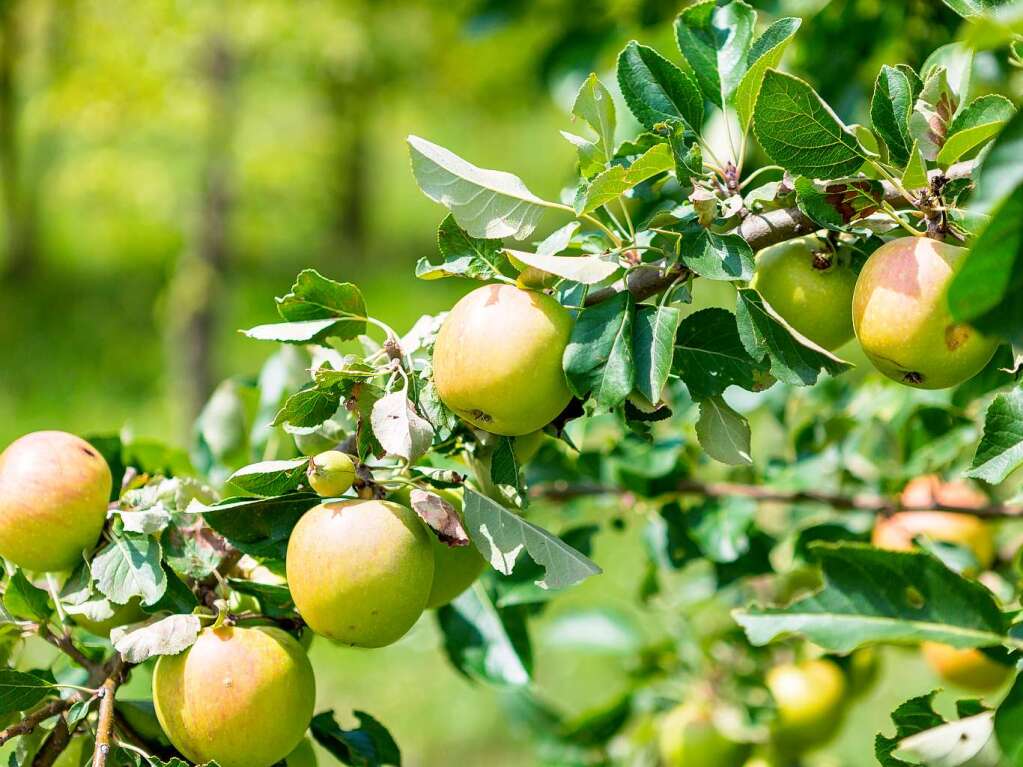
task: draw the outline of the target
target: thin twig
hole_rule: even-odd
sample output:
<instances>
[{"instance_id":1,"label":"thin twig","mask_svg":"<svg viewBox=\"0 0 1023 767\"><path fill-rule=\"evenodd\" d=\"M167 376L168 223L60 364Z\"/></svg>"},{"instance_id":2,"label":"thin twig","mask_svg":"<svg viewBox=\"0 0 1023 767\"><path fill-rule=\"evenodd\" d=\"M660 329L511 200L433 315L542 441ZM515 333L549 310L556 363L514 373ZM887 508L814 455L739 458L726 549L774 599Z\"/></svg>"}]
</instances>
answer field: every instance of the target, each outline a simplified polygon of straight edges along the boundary
<instances>
[{"instance_id":1,"label":"thin twig","mask_svg":"<svg viewBox=\"0 0 1023 767\"><path fill-rule=\"evenodd\" d=\"M42 638L59 649L78 665L84 668L91 674L95 673L102 668L102 664L92 661L75 645L69 633L55 634L46 625L41 625L38 632Z\"/></svg>"},{"instance_id":2,"label":"thin twig","mask_svg":"<svg viewBox=\"0 0 1023 767\"><path fill-rule=\"evenodd\" d=\"M115 698L117 689L123 680L125 667L119 655L117 655L111 671L98 693L100 701L95 746L92 763L93 767L105 767L112 745L115 720Z\"/></svg>"},{"instance_id":3,"label":"thin twig","mask_svg":"<svg viewBox=\"0 0 1023 767\"><path fill-rule=\"evenodd\" d=\"M819 227L797 207L752 214L743 219L738 231L755 252L771 245L816 231ZM655 269L643 270L643 279L629 280L628 288L636 300L640 301L657 294L673 282L677 275L670 270L663 273ZM902 190L885 180L882 184L884 201L899 209L908 208L908 202L902 195ZM971 176L976 166L975 160L954 164L943 175L949 180L967 178ZM622 288L613 286L588 293L585 304L590 306L612 298ZM931 177L937 176L942 171L931 171Z\"/></svg>"},{"instance_id":4,"label":"thin twig","mask_svg":"<svg viewBox=\"0 0 1023 767\"><path fill-rule=\"evenodd\" d=\"M75 692L67 698L54 700L42 707L27 715L20 721L0 731L0 746L15 737L28 734L35 730L42 722L54 716L62 713L76 703L84 699L84 693Z\"/></svg>"},{"instance_id":5,"label":"thin twig","mask_svg":"<svg viewBox=\"0 0 1023 767\"><path fill-rule=\"evenodd\" d=\"M680 480L673 489L675 494L715 498L744 497L760 503L815 503L846 511L864 511L887 515L903 511L942 511L991 518L1017 517L1023 515L1023 508L996 504L976 508L967 506L947 505L936 502L920 505L905 504L896 498L864 494L850 495L810 490L778 490L761 486L727 482L702 482L694 480ZM581 497L626 495L630 492L598 484L571 485L565 482L533 487L532 495L539 499L559 500L563 501Z\"/></svg>"}]
</instances>

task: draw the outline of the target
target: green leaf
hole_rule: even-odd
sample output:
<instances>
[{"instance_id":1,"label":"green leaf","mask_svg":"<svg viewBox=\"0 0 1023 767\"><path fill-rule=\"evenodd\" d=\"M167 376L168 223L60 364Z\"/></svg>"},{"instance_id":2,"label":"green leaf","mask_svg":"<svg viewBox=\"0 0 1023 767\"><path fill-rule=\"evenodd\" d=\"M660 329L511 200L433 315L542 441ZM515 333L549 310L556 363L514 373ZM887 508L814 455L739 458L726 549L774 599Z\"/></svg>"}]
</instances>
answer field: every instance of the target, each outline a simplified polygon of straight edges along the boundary
<instances>
[{"instance_id":1,"label":"green leaf","mask_svg":"<svg viewBox=\"0 0 1023 767\"><path fill-rule=\"evenodd\" d=\"M751 432L746 418L736 412L719 396L700 401L700 416L696 426L696 432L701 446L711 458L726 464L738 466L752 464L750 449Z\"/></svg>"},{"instance_id":2,"label":"green leaf","mask_svg":"<svg viewBox=\"0 0 1023 767\"><path fill-rule=\"evenodd\" d=\"M440 225L437 238L438 250L442 258L442 264L435 264L425 257L417 261L415 273L419 279L431 280L449 277L460 277L483 281L488 281L498 276L507 265L507 260L502 251L502 245L500 239L484 239L473 237L460 227L453 216L449 214Z\"/></svg>"},{"instance_id":3,"label":"green leaf","mask_svg":"<svg viewBox=\"0 0 1023 767\"><path fill-rule=\"evenodd\" d=\"M755 517L757 506L755 502L744 498L707 499L697 507L687 510L684 516L689 537L698 545L705 556L713 562L722 563L734 562L747 553L750 548L749 534Z\"/></svg>"},{"instance_id":4,"label":"green leaf","mask_svg":"<svg viewBox=\"0 0 1023 767\"><path fill-rule=\"evenodd\" d=\"M112 538L111 542L96 555L91 564L91 573L98 589L114 603L125 604L133 597L138 596L145 605L152 605L162 597L167 587L167 577L161 565L162 551L160 543L152 536L133 533L127 533Z\"/></svg>"},{"instance_id":5,"label":"green leaf","mask_svg":"<svg viewBox=\"0 0 1023 767\"><path fill-rule=\"evenodd\" d=\"M605 160L610 160L613 154L615 142L616 114L614 103L611 94L595 74L591 73L579 89L572 110L572 114L586 121L599 137L597 148L604 156Z\"/></svg>"},{"instance_id":6,"label":"green leaf","mask_svg":"<svg viewBox=\"0 0 1023 767\"><path fill-rule=\"evenodd\" d=\"M309 461L308 457L288 460L264 461L241 468L229 477L228 481L245 492L260 496L278 496L293 490L304 480Z\"/></svg>"},{"instance_id":7,"label":"green leaf","mask_svg":"<svg viewBox=\"0 0 1023 767\"><path fill-rule=\"evenodd\" d=\"M450 603L437 610L437 618L443 637L445 651L453 666L468 677L507 687L523 687L531 682L531 651L525 618L526 613L520 608L498 608L480 581Z\"/></svg>"},{"instance_id":8,"label":"green leaf","mask_svg":"<svg viewBox=\"0 0 1023 767\"><path fill-rule=\"evenodd\" d=\"M721 108L729 103L747 68L747 56L751 47L757 14L750 6L740 0L734 0L718 7L716 0L704 0L683 10L675 20L675 34L679 50L690 66L705 97Z\"/></svg>"},{"instance_id":9,"label":"green leaf","mask_svg":"<svg viewBox=\"0 0 1023 767\"><path fill-rule=\"evenodd\" d=\"M633 330L632 344L634 359L636 389L652 403L658 403L670 373L673 358L675 338L681 319L681 312L677 307L640 305L637 309Z\"/></svg>"},{"instance_id":10,"label":"green leaf","mask_svg":"<svg viewBox=\"0 0 1023 767\"><path fill-rule=\"evenodd\" d=\"M983 436L975 454L971 468L966 474L993 484L999 484L1013 471L1023 463L1023 390L1016 388L1009 392L1000 394L992 401L986 413Z\"/></svg>"},{"instance_id":11,"label":"green leaf","mask_svg":"<svg viewBox=\"0 0 1023 767\"><path fill-rule=\"evenodd\" d=\"M876 80L871 103L871 117L873 128L884 141L888 148L891 159L899 167L904 167L912 156L910 150L914 143L909 130L909 124L913 109L915 97L912 84L907 76L902 70L885 65L881 70Z\"/></svg>"},{"instance_id":12,"label":"green leaf","mask_svg":"<svg viewBox=\"0 0 1023 767\"><path fill-rule=\"evenodd\" d=\"M959 15L966 18L983 15L999 7L1010 5L1017 0L944 0L945 4Z\"/></svg>"},{"instance_id":13,"label":"green leaf","mask_svg":"<svg viewBox=\"0 0 1023 767\"><path fill-rule=\"evenodd\" d=\"M631 41L619 56L617 70L620 87L627 104L640 123L650 130L661 121L680 120L693 132L700 134L703 120L703 99L698 84L691 76L666 59L653 49Z\"/></svg>"},{"instance_id":14,"label":"green leaf","mask_svg":"<svg viewBox=\"0 0 1023 767\"><path fill-rule=\"evenodd\" d=\"M505 172L478 168L448 150L415 136L407 138L410 149L413 172L420 189L431 199L447 207L460 227L475 238L494 239L509 237L521 240L526 238L534 231L545 209L559 206L535 196L517 176Z\"/></svg>"},{"instance_id":15,"label":"green leaf","mask_svg":"<svg viewBox=\"0 0 1023 767\"><path fill-rule=\"evenodd\" d=\"M927 188L929 181L927 167L919 148L918 142L914 140L910 151L909 158L907 163L901 180L904 187L909 190Z\"/></svg>"},{"instance_id":16,"label":"green leaf","mask_svg":"<svg viewBox=\"0 0 1023 767\"><path fill-rule=\"evenodd\" d=\"M787 17L774 22L752 45L747 58L748 68L736 88L734 101L742 130L747 131L754 116L754 109L767 71L777 67L781 62L785 50L801 24L801 20L797 18Z\"/></svg>"},{"instance_id":17,"label":"green leaf","mask_svg":"<svg viewBox=\"0 0 1023 767\"><path fill-rule=\"evenodd\" d=\"M563 256L545 255L514 250L508 250L512 257L526 265L571 281L586 285L593 285L607 280L622 268L615 260L609 260L603 256Z\"/></svg>"},{"instance_id":18,"label":"green leaf","mask_svg":"<svg viewBox=\"0 0 1023 767\"><path fill-rule=\"evenodd\" d=\"M584 178L589 179L596 175L604 169L606 164L601 146L585 138L566 131L560 131L561 135L576 148L578 159L580 175Z\"/></svg>"},{"instance_id":19,"label":"green leaf","mask_svg":"<svg viewBox=\"0 0 1023 767\"><path fill-rule=\"evenodd\" d=\"M464 504L465 523L471 539L484 557L495 569L506 575L511 574L520 555L524 552L537 564L544 568L544 577L536 583L546 589L566 588L601 572L600 568L591 560L555 536L466 486Z\"/></svg>"},{"instance_id":20,"label":"green leaf","mask_svg":"<svg viewBox=\"0 0 1023 767\"><path fill-rule=\"evenodd\" d=\"M308 344L327 337L327 331L341 326L335 318L268 324L261 325L242 331L246 337L256 340L271 341L283 343Z\"/></svg>"},{"instance_id":21,"label":"green leaf","mask_svg":"<svg viewBox=\"0 0 1023 767\"><path fill-rule=\"evenodd\" d=\"M582 310L578 316L564 355L564 367L569 387L577 397L584 400L591 391L599 407L609 410L621 404L634 388L635 371L631 341L634 310L634 303L631 293L622 290L612 298Z\"/></svg>"},{"instance_id":22,"label":"green leaf","mask_svg":"<svg viewBox=\"0 0 1023 767\"><path fill-rule=\"evenodd\" d=\"M957 111L959 105L964 104L971 88L974 57L973 49L961 42L954 42L942 46L931 52L921 67L920 71L926 88L926 83L930 76L938 70L943 68L947 74L947 82L954 96Z\"/></svg>"},{"instance_id":23,"label":"green leaf","mask_svg":"<svg viewBox=\"0 0 1023 767\"><path fill-rule=\"evenodd\" d=\"M836 375L848 369L850 365L797 334L778 317L755 291L750 289L740 289L739 293L736 315L740 338L745 349L754 359L763 360L766 356L770 361L770 373L779 380L794 385L811 385L817 382L821 371Z\"/></svg>"},{"instance_id":24,"label":"green leaf","mask_svg":"<svg viewBox=\"0 0 1023 767\"><path fill-rule=\"evenodd\" d=\"M290 590L286 584L263 583L242 579L232 578L228 580L229 586L237 592L255 597L259 604L261 613L271 618L284 619L292 619L296 617L296 608Z\"/></svg>"},{"instance_id":25,"label":"green leaf","mask_svg":"<svg viewBox=\"0 0 1023 767\"><path fill-rule=\"evenodd\" d=\"M989 94L976 99L955 117L949 127L945 143L937 156L938 164L946 168L997 134L1001 129L1015 114L1015 106L1006 98L996 94Z\"/></svg>"},{"instance_id":26,"label":"green leaf","mask_svg":"<svg viewBox=\"0 0 1023 767\"><path fill-rule=\"evenodd\" d=\"M408 462L413 462L426 453L432 444L434 434L432 425L418 414L414 404L409 398L406 389L384 395L374 403L371 412L371 424L373 432L387 455L398 457Z\"/></svg>"},{"instance_id":27,"label":"green leaf","mask_svg":"<svg viewBox=\"0 0 1023 767\"><path fill-rule=\"evenodd\" d=\"M890 755L896 750L903 739L937 726L944 722L943 718L933 710L933 699L936 693L931 693L911 699L898 706L891 716L896 728L895 736L890 738L878 733L875 738L875 755L879 763L884 767L913 767L907 763Z\"/></svg>"},{"instance_id":28,"label":"green leaf","mask_svg":"<svg viewBox=\"0 0 1023 767\"><path fill-rule=\"evenodd\" d=\"M630 166L614 165L593 178L583 194L577 198L575 208L577 214L581 215L591 212L608 203L613 201L642 182L658 174L671 170L674 166L674 160L669 144L659 143L649 149Z\"/></svg>"},{"instance_id":29,"label":"green leaf","mask_svg":"<svg viewBox=\"0 0 1023 767\"><path fill-rule=\"evenodd\" d=\"M960 648L994 646L1007 641L1005 619L988 589L947 569L939 560L923 552L885 551L861 544L847 543L839 544L815 544L811 548L820 561L826 586L821 591L784 607L740 609L733 614L753 644L760 646L786 634L798 634L832 652L845 653L867 643L937 641Z\"/></svg>"},{"instance_id":30,"label":"green leaf","mask_svg":"<svg viewBox=\"0 0 1023 767\"><path fill-rule=\"evenodd\" d=\"M1023 286L1023 184L992 214L990 221L973 243L964 264L953 279L948 292L949 309L955 319L968 323L983 334L1004 338L1018 345L1023 343L1023 302L1019 299Z\"/></svg>"},{"instance_id":31,"label":"green leaf","mask_svg":"<svg viewBox=\"0 0 1023 767\"><path fill-rule=\"evenodd\" d=\"M1018 765L1023 764L1023 674L1018 674L1009 692L999 705L996 711L994 720L995 734L999 745L1009 764Z\"/></svg>"},{"instance_id":32,"label":"green leaf","mask_svg":"<svg viewBox=\"0 0 1023 767\"><path fill-rule=\"evenodd\" d=\"M287 424L298 427L317 427L332 417L337 411L341 401L341 392L338 388L333 386L325 388L311 386L289 397L273 421L272 426Z\"/></svg>"},{"instance_id":33,"label":"green leaf","mask_svg":"<svg viewBox=\"0 0 1023 767\"><path fill-rule=\"evenodd\" d=\"M754 390L758 381L767 371L766 367L752 358L742 344L734 314L722 308L708 308L689 315L681 322L676 338L676 349L673 367L686 385L693 399L702 400L721 394L729 385L737 385L748 390Z\"/></svg>"},{"instance_id":34,"label":"green leaf","mask_svg":"<svg viewBox=\"0 0 1023 767\"><path fill-rule=\"evenodd\" d=\"M346 340L365 333L367 309L361 291L352 283L342 283L326 278L313 269L306 269L299 274L290 292L277 300L279 314L290 323L303 323L320 320L335 319L335 325L318 333L315 337L318 341L330 337Z\"/></svg>"},{"instance_id":35,"label":"green leaf","mask_svg":"<svg viewBox=\"0 0 1023 767\"><path fill-rule=\"evenodd\" d=\"M515 438L502 435L498 441L490 460L490 480L497 486L503 485L513 487L521 496L524 491L520 465L514 448Z\"/></svg>"},{"instance_id":36,"label":"green leaf","mask_svg":"<svg viewBox=\"0 0 1023 767\"><path fill-rule=\"evenodd\" d=\"M717 234L701 227L693 227L685 233L681 245L681 257L686 266L699 275L708 279L724 281L747 281L753 278L754 262L752 248L739 234Z\"/></svg>"},{"instance_id":37,"label":"green leaf","mask_svg":"<svg viewBox=\"0 0 1023 767\"><path fill-rule=\"evenodd\" d=\"M994 716L989 710L984 712L942 724L902 740L892 755L901 760L911 760L910 764L943 765L963 765L995 767L1003 763L994 738Z\"/></svg>"},{"instance_id":38,"label":"green leaf","mask_svg":"<svg viewBox=\"0 0 1023 767\"><path fill-rule=\"evenodd\" d=\"M815 178L830 179L855 173L863 164L865 155L857 140L816 92L803 80L771 69L766 72L756 104L754 116L754 128L760 144L773 161L791 172Z\"/></svg>"},{"instance_id":39,"label":"green leaf","mask_svg":"<svg viewBox=\"0 0 1023 767\"><path fill-rule=\"evenodd\" d=\"M46 621L54 610L51 606L49 597L46 591L35 586L30 582L19 568L15 569L5 588L3 596L3 604L10 616L33 621Z\"/></svg>"},{"instance_id":40,"label":"green leaf","mask_svg":"<svg viewBox=\"0 0 1023 767\"><path fill-rule=\"evenodd\" d=\"M401 757L399 749L393 738L384 726L370 715L357 709L354 714L359 723L359 728L348 731L342 730L335 720L333 711L322 712L313 718L310 726L313 736L320 745L344 764L354 767L383 767L387 765L401 767Z\"/></svg>"},{"instance_id":41,"label":"green leaf","mask_svg":"<svg viewBox=\"0 0 1023 767\"><path fill-rule=\"evenodd\" d=\"M228 498L216 504L206 505L196 502L189 505L188 513L201 513L209 525L245 553L255 556L284 559L288 539L293 528L304 513L320 503L322 499L314 493L293 493L273 498Z\"/></svg>"},{"instance_id":42,"label":"green leaf","mask_svg":"<svg viewBox=\"0 0 1023 767\"><path fill-rule=\"evenodd\" d=\"M141 626L117 627L111 633L111 641L116 649L128 663L137 664L156 656L180 654L194 643L203 627L197 615L172 615L158 619L153 619Z\"/></svg>"},{"instance_id":43,"label":"green leaf","mask_svg":"<svg viewBox=\"0 0 1023 767\"><path fill-rule=\"evenodd\" d=\"M0 673L0 715L5 715L20 711L24 711L31 708L48 696L57 692L50 682L36 675L17 671L9 668L1 668Z\"/></svg>"},{"instance_id":44,"label":"green leaf","mask_svg":"<svg viewBox=\"0 0 1023 767\"><path fill-rule=\"evenodd\" d=\"M1001 132L987 153L979 171L975 174L977 189L971 199L971 208L980 213L991 213L1006 199L1023 184L1023 112L1017 112Z\"/></svg>"}]
</instances>

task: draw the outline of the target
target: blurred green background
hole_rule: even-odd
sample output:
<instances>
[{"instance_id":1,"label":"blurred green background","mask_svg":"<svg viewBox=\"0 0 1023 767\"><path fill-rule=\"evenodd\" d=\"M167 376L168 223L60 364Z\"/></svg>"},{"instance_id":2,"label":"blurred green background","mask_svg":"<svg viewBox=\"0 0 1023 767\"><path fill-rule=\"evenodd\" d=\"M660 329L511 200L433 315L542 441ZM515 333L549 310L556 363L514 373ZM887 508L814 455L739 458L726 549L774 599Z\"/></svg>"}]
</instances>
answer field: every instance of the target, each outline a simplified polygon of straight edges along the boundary
<instances>
[{"instance_id":1,"label":"blurred green background","mask_svg":"<svg viewBox=\"0 0 1023 767\"><path fill-rule=\"evenodd\" d=\"M272 349L239 336L237 329L274 320L273 296L283 294L303 266L361 285L373 313L399 329L446 307L469 286L453 281L418 283L411 274L416 259L432 253L442 211L417 192L403 140L411 132L451 148L478 165L514 171L540 196L557 197L574 176L574 150L557 132L572 127L569 111L577 85L593 69L611 86L614 57L635 36L675 57L670 21L684 3L642 0L0 0L0 445L31 429L60 428L81 433L129 428L133 433L185 445L193 417L217 381L228 375L254 375ZM450 764L527 765L535 762L526 736L510 723L502 696L464 681L442 660L431 617L399 645L371 653L314 645L321 682L320 703L347 718L352 707L366 709L393 729L410 766ZM860 120L880 63L918 65L933 48L954 38L960 21L937 0L762 0L762 18L799 14L805 21L787 65L811 81L847 121ZM662 627L647 625L633 598L643 574L637 533L601 536L595 557L608 571L553 604L536 628L539 689L570 713L602 705L624 686L630 652ZM935 683L916 663L899 660L876 697L861 705L836 750L848 766L874 763L862 750L894 704ZM588 653L561 651L558 644L580 630L608 640ZM981 87L1010 87L993 56L977 63Z\"/></svg>"}]
</instances>

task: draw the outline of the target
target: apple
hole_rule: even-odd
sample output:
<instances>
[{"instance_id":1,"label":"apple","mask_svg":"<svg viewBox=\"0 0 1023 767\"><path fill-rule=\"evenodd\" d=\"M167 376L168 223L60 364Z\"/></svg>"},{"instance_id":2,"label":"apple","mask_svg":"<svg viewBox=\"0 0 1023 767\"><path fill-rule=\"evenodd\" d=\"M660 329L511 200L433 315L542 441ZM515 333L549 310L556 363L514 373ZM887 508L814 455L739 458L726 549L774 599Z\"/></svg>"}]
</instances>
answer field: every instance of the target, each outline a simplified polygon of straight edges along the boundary
<instances>
[{"instance_id":1,"label":"apple","mask_svg":"<svg viewBox=\"0 0 1023 767\"><path fill-rule=\"evenodd\" d=\"M516 437L513 442L513 449L516 459L520 466L525 465L534 457L541 447L546 436L542 430L538 430L522 436Z\"/></svg>"},{"instance_id":2,"label":"apple","mask_svg":"<svg viewBox=\"0 0 1023 767\"><path fill-rule=\"evenodd\" d=\"M562 366L562 358L571 334L573 321L569 312L554 299L542 293L503 284L484 286L473 291L459 301L444 320L433 350L433 373L438 394L445 405L467 422L488 432L509 436L525 435L543 428L562 412L571 399Z\"/></svg>"},{"instance_id":3,"label":"apple","mask_svg":"<svg viewBox=\"0 0 1023 767\"><path fill-rule=\"evenodd\" d=\"M937 511L903 511L878 520L873 531L872 542L877 547L890 550L911 550L915 536L921 536L966 547L972 551L982 569L988 568L995 558L995 543L991 529L984 520L968 514ZM958 482L945 483L937 476L928 475L915 478L905 486L901 496L902 506L925 508L930 505L943 505L981 508L987 504L986 496L966 483Z\"/></svg>"},{"instance_id":4,"label":"apple","mask_svg":"<svg viewBox=\"0 0 1023 767\"><path fill-rule=\"evenodd\" d=\"M926 661L939 676L946 681L961 687L978 692L990 692L1002 686L1012 672L1012 667L998 662L989 657L978 649L970 648L960 649L936 642L924 642L921 646L922 653Z\"/></svg>"},{"instance_id":5,"label":"apple","mask_svg":"<svg viewBox=\"0 0 1023 767\"><path fill-rule=\"evenodd\" d=\"M286 767L317 767L317 758L311 742L308 738L303 738L298 747L287 756L285 760Z\"/></svg>"},{"instance_id":6,"label":"apple","mask_svg":"<svg viewBox=\"0 0 1023 767\"><path fill-rule=\"evenodd\" d=\"M854 651L849 657L847 672L849 691L850 696L862 696L872 688L880 675L881 667L881 657L877 648L873 646L867 646Z\"/></svg>"},{"instance_id":7,"label":"apple","mask_svg":"<svg viewBox=\"0 0 1023 767\"><path fill-rule=\"evenodd\" d=\"M731 740L720 731L713 720L713 712L706 706L692 701L678 706L666 714L659 724L659 749L664 767L692 767L697 765L711 767L742 767L751 750L749 745Z\"/></svg>"},{"instance_id":8,"label":"apple","mask_svg":"<svg viewBox=\"0 0 1023 767\"><path fill-rule=\"evenodd\" d=\"M976 375L994 355L998 344L996 339L984 337L969 326L952 320L947 302L947 291L952 278L962 266L967 250L924 237L907 237L887 242L871 255L860 272L853 297L853 318L856 335L865 353L878 370L890 378L918 388L939 389L954 386Z\"/></svg>"},{"instance_id":9,"label":"apple","mask_svg":"<svg viewBox=\"0 0 1023 767\"><path fill-rule=\"evenodd\" d=\"M214 760L222 767L270 767L289 755L302 741L314 711L315 679L308 658L298 642L281 629L264 627L205 629L192 646L180 654L160 656L153 674L153 698L158 719L172 744L191 761L200 764Z\"/></svg>"},{"instance_id":10,"label":"apple","mask_svg":"<svg viewBox=\"0 0 1023 767\"><path fill-rule=\"evenodd\" d=\"M372 500L347 500L321 504L304 514L292 532L286 556L287 581L299 613L314 632L345 644L367 647L381 647L397 641L412 627L425 608L432 588L435 565L431 535L417 515L408 508L393 502Z\"/></svg>"},{"instance_id":11,"label":"apple","mask_svg":"<svg viewBox=\"0 0 1023 767\"><path fill-rule=\"evenodd\" d=\"M834 736L840 726L844 712L844 700L847 692L845 676L838 665L828 659L817 659L776 666L769 671L766 677L767 686L777 704L777 716L772 732L773 739L779 750L789 753L800 753L824 744Z\"/></svg>"},{"instance_id":12,"label":"apple","mask_svg":"<svg viewBox=\"0 0 1023 767\"><path fill-rule=\"evenodd\" d=\"M307 472L307 476L310 487L321 497L338 497L351 488L356 477L355 465L350 456L337 450L330 450L318 454L310 460Z\"/></svg>"},{"instance_id":13,"label":"apple","mask_svg":"<svg viewBox=\"0 0 1023 767\"><path fill-rule=\"evenodd\" d=\"M750 284L779 315L799 333L825 349L834 350L853 338L852 301L857 276L849 265L850 254L848 248L840 248L837 254L832 253L825 242L814 236L785 241L761 250L756 257L756 272Z\"/></svg>"},{"instance_id":14,"label":"apple","mask_svg":"<svg viewBox=\"0 0 1023 767\"><path fill-rule=\"evenodd\" d=\"M0 555L26 569L36 571L56 571L69 570L82 561L84 552L96 544L106 519L112 486L111 472L104 458L92 445L74 435L57 431L42 431L26 435L12 443L0 456Z\"/></svg>"},{"instance_id":15,"label":"apple","mask_svg":"<svg viewBox=\"0 0 1023 767\"><path fill-rule=\"evenodd\" d=\"M110 617L100 620L94 620L83 614L70 614L76 624L96 636L104 638L109 638L111 631L115 628L145 620L148 616L141 607L141 599L133 596L127 603L122 605L111 603L112 613Z\"/></svg>"}]
</instances>

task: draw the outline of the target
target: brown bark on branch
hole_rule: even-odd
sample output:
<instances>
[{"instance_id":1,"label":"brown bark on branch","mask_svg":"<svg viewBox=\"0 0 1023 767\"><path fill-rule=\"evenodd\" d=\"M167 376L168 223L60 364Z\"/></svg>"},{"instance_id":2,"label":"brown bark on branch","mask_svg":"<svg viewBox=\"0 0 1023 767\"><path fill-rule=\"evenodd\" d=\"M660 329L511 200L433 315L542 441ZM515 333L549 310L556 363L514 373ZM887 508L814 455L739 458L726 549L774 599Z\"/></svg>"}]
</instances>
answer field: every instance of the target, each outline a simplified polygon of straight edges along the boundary
<instances>
[{"instance_id":1,"label":"brown bark on branch","mask_svg":"<svg viewBox=\"0 0 1023 767\"><path fill-rule=\"evenodd\" d=\"M65 719L61 718L53 730L47 737L33 759L31 767L51 767L70 744L72 736Z\"/></svg>"},{"instance_id":2,"label":"brown bark on branch","mask_svg":"<svg viewBox=\"0 0 1023 767\"><path fill-rule=\"evenodd\" d=\"M28 734L35 730L42 722L54 716L62 713L76 703L85 699L84 693L76 692L67 698L54 700L42 707L27 715L20 721L0 731L0 746L15 737Z\"/></svg>"},{"instance_id":3,"label":"brown bark on branch","mask_svg":"<svg viewBox=\"0 0 1023 767\"><path fill-rule=\"evenodd\" d=\"M777 243L813 232L820 228L797 207L793 207L748 215L741 223L738 232L747 242L754 252ZM673 269L665 272L655 269L636 270L635 276L628 278L628 288L636 300L640 301L657 294L668 287L683 273L684 269ZM909 202L894 184L882 181L884 199L898 209L909 207ZM947 180L968 178L975 170L975 160L954 164L944 174ZM586 299L586 306L597 304L614 296L621 288L609 287L591 292ZM930 173L931 178L938 176L941 172L936 170Z\"/></svg>"},{"instance_id":4,"label":"brown bark on branch","mask_svg":"<svg viewBox=\"0 0 1023 767\"><path fill-rule=\"evenodd\" d=\"M125 675L125 664L118 654L114 660L111 672L103 683L98 694L100 702L95 745L92 763L93 767L105 767L113 745L113 732L115 721L115 700L116 692Z\"/></svg>"},{"instance_id":5,"label":"brown bark on branch","mask_svg":"<svg viewBox=\"0 0 1023 767\"><path fill-rule=\"evenodd\" d=\"M931 503L924 506L904 504L896 498L865 494L847 495L837 493L809 490L784 491L761 486L727 482L704 482L688 479L677 482L674 492L681 495L689 495L707 498L722 498L739 497L748 498L760 503L814 503L845 511L864 511L887 515L903 511L930 511L934 510L973 515L978 517L993 518L1015 517L1023 515L1023 508L994 504L979 508ZM565 483L554 484L534 487L532 493L535 498L562 501L581 497L607 495L629 495L628 491L600 485L572 485Z\"/></svg>"}]
</instances>

